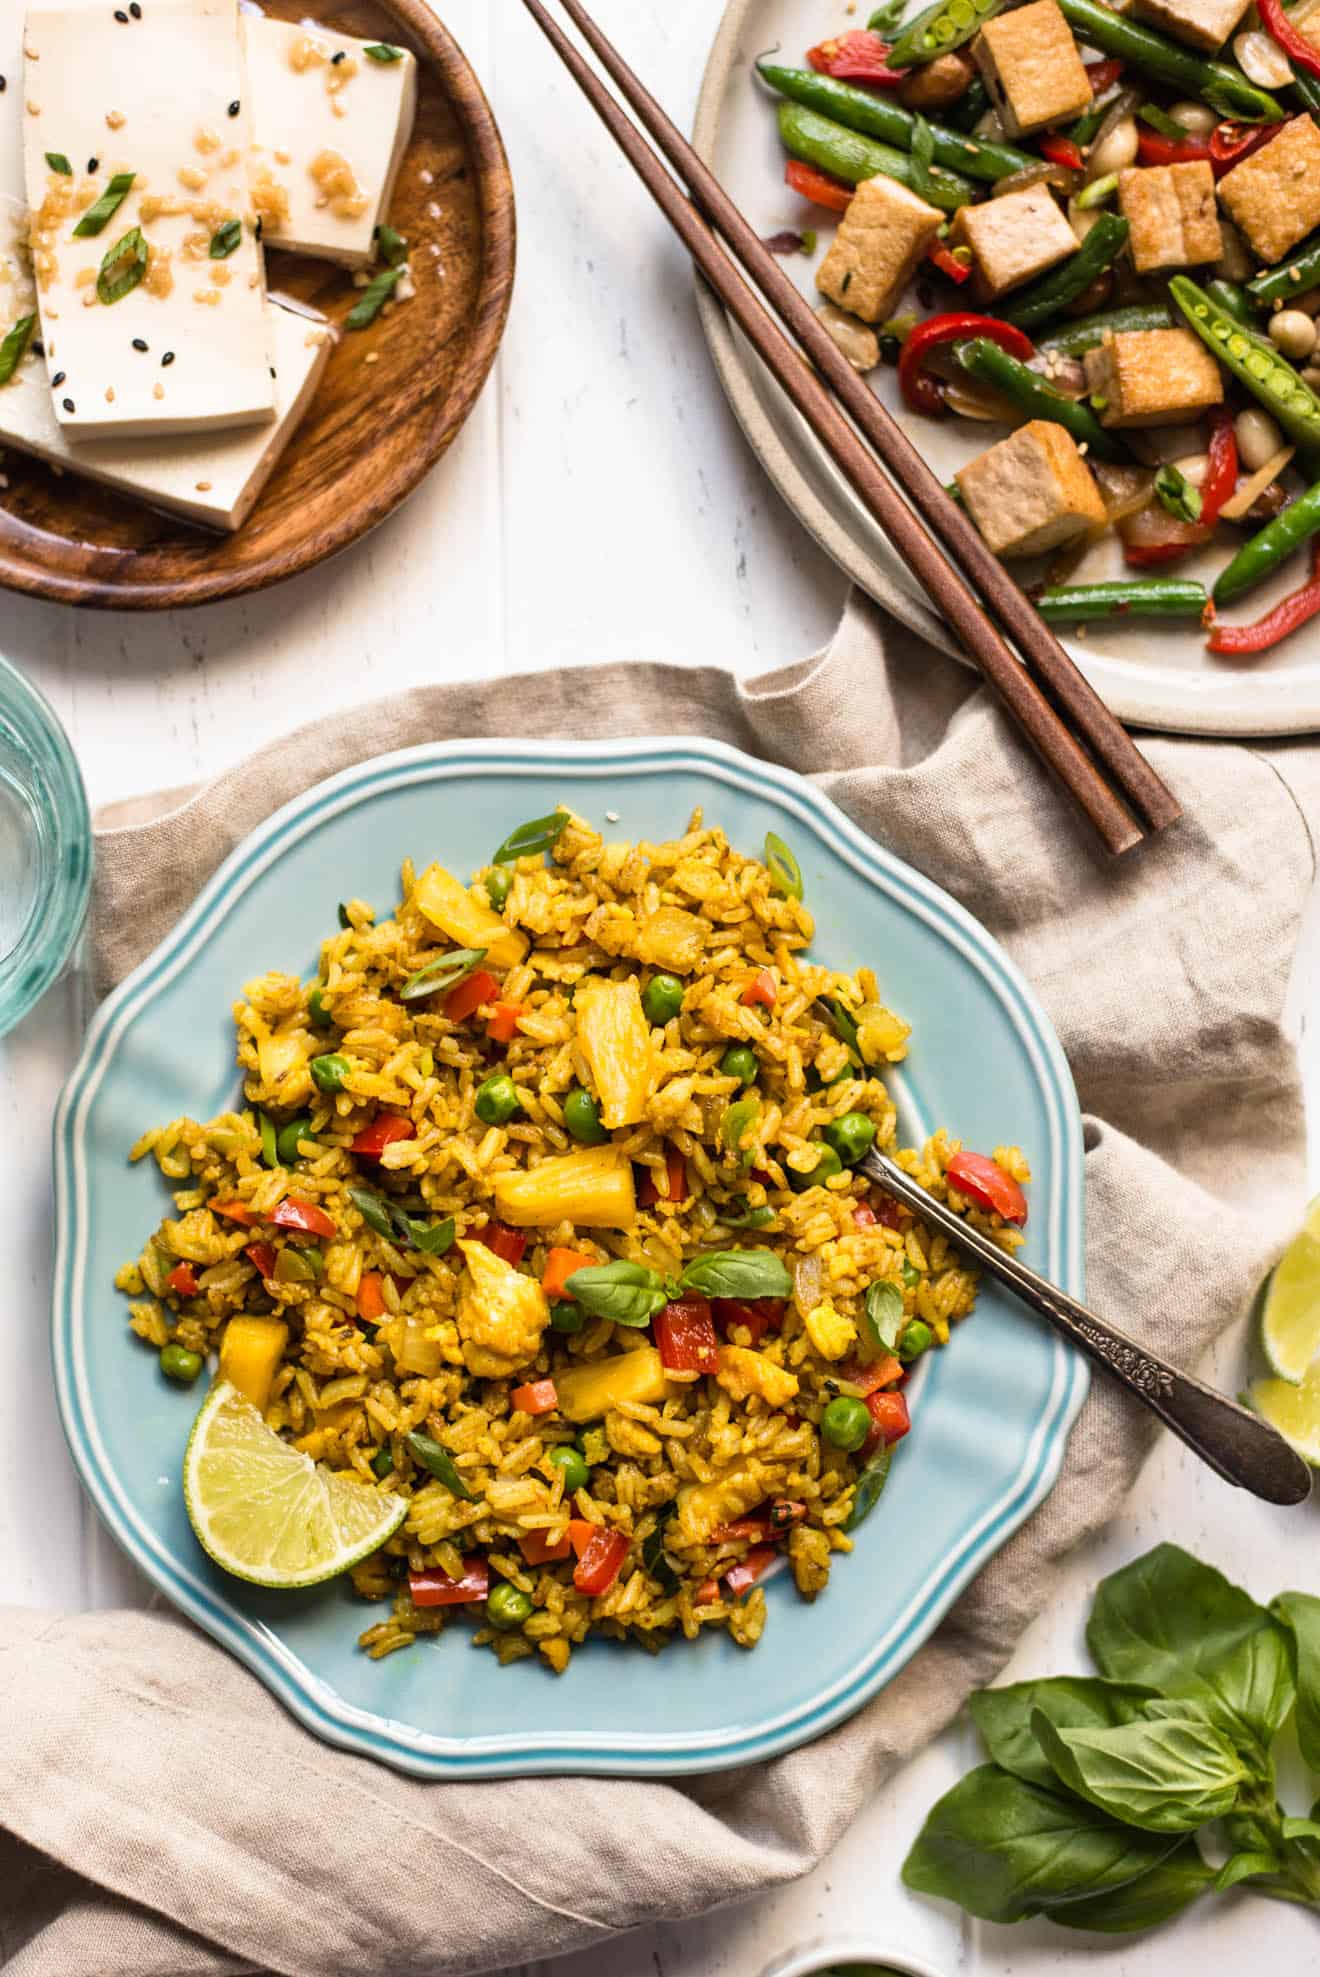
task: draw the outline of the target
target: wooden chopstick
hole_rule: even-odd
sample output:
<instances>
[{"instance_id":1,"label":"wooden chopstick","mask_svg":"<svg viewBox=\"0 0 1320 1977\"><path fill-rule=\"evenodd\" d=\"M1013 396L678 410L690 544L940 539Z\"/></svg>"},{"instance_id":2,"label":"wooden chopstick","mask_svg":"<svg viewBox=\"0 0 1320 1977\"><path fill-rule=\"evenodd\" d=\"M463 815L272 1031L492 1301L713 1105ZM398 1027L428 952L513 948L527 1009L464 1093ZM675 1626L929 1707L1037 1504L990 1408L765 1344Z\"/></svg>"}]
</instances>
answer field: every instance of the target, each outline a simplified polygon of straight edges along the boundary
<instances>
[{"instance_id":1,"label":"wooden chopstick","mask_svg":"<svg viewBox=\"0 0 1320 1977\"><path fill-rule=\"evenodd\" d=\"M747 285L682 191L540 0L523 2L686 245L698 267L959 635L1037 752L1082 808L1111 852L1127 851L1140 841L1141 830L936 542L932 540L820 381ZM564 0L569 13L683 175L913 500L980 584L1057 701L1148 825L1161 829L1180 814L1176 801L1073 665L1056 640L868 388L864 385L714 178L631 72L577 0Z\"/></svg>"}]
</instances>

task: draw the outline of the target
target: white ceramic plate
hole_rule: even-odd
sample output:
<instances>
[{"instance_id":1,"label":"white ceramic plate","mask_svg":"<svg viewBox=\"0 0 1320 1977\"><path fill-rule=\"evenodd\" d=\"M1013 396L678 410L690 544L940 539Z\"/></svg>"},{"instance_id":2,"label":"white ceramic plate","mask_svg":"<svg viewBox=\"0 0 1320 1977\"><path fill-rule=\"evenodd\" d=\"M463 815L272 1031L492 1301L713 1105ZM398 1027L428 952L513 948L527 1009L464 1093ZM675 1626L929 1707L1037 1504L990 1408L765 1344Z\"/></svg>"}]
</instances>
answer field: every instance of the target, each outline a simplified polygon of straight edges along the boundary
<instances>
[{"instance_id":1,"label":"white ceramic plate","mask_svg":"<svg viewBox=\"0 0 1320 1977\"><path fill-rule=\"evenodd\" d=\"M1130 724L1209 735L1283 735L1320 729L1320 634L1307 629L1273 654L1243 664L1207 654L1199 627L1135 621L1127 625L1089 625L1083 638L1065 635L1063 643L1111 708ZM793 64L829 33L864 24L866 9L847 15L842 0L730 0L710 56L697 113L694 142L760 235L803 225L817 226L822 238L816 257L786 256L782 264L814 302L814 267L829 240L829 216L806 206L783 182L784 153L778 139L772 99L752 76L755 56L775 47ZM901 620L960 657L947 629L816 439L703 285L698 287L698 306L720 379L748 439L778 490L808 530L856 583ZM885 365L872 375L879 394L942 479L1002 434L1002 428L914 416L899 401L894 368ZM1253 594L1241 616L1254 619L1301 579L1296 559L1272 587ZM1084 581L1123 574L1117 545L1105 542L1092 552L1079 574ZM1179 569L1209 582L1227 558L1222 545Z\"/></svg>"}]
</instances>

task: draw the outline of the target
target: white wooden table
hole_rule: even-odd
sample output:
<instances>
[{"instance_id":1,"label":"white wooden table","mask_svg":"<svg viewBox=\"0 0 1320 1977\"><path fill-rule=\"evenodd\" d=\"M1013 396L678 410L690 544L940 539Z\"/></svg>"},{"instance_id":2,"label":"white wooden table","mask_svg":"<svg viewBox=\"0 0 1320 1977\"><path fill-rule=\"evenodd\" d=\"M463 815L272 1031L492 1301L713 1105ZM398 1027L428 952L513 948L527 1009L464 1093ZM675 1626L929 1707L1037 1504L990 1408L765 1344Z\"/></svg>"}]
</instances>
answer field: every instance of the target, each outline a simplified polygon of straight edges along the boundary
<instances>
[{"instance_id":1,"label":"white wooden table","mask_svg":"<svg viewBox=\"0 0 1320 1977\"><path fill-rule=\"evenodd\" d=\"M0 616L0 646L45 689L68 726L95 802L212 773L306 717L418 682L632 656L726 665L747 675L803 655L824 641L839 611L844 585L768 488L725 409L699 336L688 269L515 0L447 0L446 16L487 84L509 146L520 197L520 278L511 324L495 378L451 455L398 516L335 563L261 597L178 617L81 615L6 596ZM989 1931L903 1894L896 1870L926 1808L974 1756L968 1733L951 1733L890 1785L828 1862L796 1888L696 1923L660 1927L598 1952L535 1967L539 1977L754 1977L773 1956L825 1932L883 1931L947 1969L990 1977L1068 1977L1099 1959L1110 1977L1191 1977L1253 1965L1294 1977L1316 1963L1314 1920L1244 1896L1202 1908L1169 1933L1097 1949L1042 1925ZM0 1599L58 1608L144 1600L148 1595L84 1505L65 1452L52 1398L46 1338L51 1226L49 1124L56 1093L77 1052L84 991L66 982L0 1048L0 1253L9 1257L7 1315L0 1333ZM1282 1516L1229 1496L1167 1439L1114 1530L1070 1565L1065 1594L1022 1643L1015 1674L1079 1667L1086 1596L1099 1575L1161 1538L1177 1538L1266 1596L1292 1582L1317 1586L1307 1513ZM597 15L675 114L688 123L718 9L712 0L598 0ZM1231 1390L1240 1375L1240 1345L1227 1345L1216 1372ZM1300 1008L1320 969L1301 970Z\"/></svg>"}]
</instances>

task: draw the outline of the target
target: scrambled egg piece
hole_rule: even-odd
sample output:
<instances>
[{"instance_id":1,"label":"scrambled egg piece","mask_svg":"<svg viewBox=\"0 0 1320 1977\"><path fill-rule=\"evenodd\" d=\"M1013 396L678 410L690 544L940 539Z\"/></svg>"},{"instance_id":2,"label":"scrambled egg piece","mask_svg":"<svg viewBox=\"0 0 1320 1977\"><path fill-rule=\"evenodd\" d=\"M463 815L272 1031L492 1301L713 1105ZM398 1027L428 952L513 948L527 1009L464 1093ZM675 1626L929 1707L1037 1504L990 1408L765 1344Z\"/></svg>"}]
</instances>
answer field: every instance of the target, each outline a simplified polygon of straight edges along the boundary
<instances>
[{"instance_id":1,"label":"scrambled egg piece","mask_svg":"<svg viewBox=\"0 0 1320 1977\"><path fill-rule=\"evenodd\" d=\"M457 1317L464 1362L471 1372L481 1377L497 1378L510 1376L534 1360L549 1318L548 1302L538 1283L511 1266L480 1242L468 1239L458 1243L468 1268L460 1290Z\"/></svg>"},{"instance_id":2,"label":"scrambled egg piece","mask_svg":"<svg viewBox=\"0 0 1320 1977\"><path fill-rule=\"evenodd\" d=\"M832 1304L827 1300L809 1310L803 1321L814 1349L830 1362L842 1358L854 1344L857 1336L852 1320L836 1311Z\"/></svg>"},{"instance_id":3,"label":"scrambled egg piece","mask_svg":"<svg viewBox=\"0 0 1320 1977\"><path fill-rule=\"evenodd\" d=\"M798 1393L799 1383L795 1375L784 1370L759 1351L734 1345L726 1345L719 1348L716 1380L734 1400L742 1401L754 1394L764 1399L771 1408L781 1408Z\"/></svg>"}]
</instances>

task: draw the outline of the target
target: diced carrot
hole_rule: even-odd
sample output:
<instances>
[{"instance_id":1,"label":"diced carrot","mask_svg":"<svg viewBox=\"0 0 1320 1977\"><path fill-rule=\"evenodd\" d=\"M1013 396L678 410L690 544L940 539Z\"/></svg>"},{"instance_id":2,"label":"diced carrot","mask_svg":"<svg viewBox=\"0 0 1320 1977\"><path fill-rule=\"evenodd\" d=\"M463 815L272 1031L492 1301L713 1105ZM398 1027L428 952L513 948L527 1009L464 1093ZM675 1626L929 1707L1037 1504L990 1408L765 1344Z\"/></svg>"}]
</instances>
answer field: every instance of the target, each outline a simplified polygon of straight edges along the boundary
<instances>
[{"instance_id":1,"label":"diced carrot","mask_svg":"<svg viewBox=\"0 0 1320 1977\"><path fill-rule=\"evenodd\" d=\"M498 1000L499 983L488 970L478 969L450 991L443 1004L444 1014L450 1021L460 1022L484 1004Z\"/></svg>"},{"instance_id":2,"label":"diced carrot","mask_svg":"<svg viewBox=\"0 0 1320 1977\"><path fill-rule=\"evenodd\" d=\"M899 1360L894 1355L886 1355L871 1363L864 1365L856 1361L847 1362L840 1370L843 1378L861 1388L863 1397L868 1398L875 1393L898 1382L903 1377L903 1369Z\"/></svg>"},{"instance_id":3,"label":"diced carrot","mask_svg":"<svg viewBox=\"0 0 1320 1977\"><path fill-rule=\"evenodd\" d=\"M710 1578L701 1583L697 1590L695 1597L695 1603L699 1606L714 1604L719 1599L719 1587L718 1580Z\"/></svg>"},{"instance_id":4,"label":"diced carrot","mask_svg":"<svg viewBox=\"0 0 1320 1977\"><path fill-rule=\"evenodd\" d=\"M571 1539L567 1535L555 1542L550 1541L546 1532L541 1529L527 1533L518 1540L525 1560L529 1565L538 1565L563 1560L572 1553Z\"/></svg>"},{"instance_id":5,"label":"diced carrot","mask_svg":"<svg viewBox=\"0 0 1320 1977\"><path fill-rule=\"evenodd\" d=\"M191 1263L184 1261L176 1265L169 1273L166 1279L167 1287L181 1297L192 1298L198 1295L199 1286Z\"/></svg>"},{"instance_id":6,"label":"diced carrot","mask_svg":"<svg viewBox=\"0 0 1320 1977\"><path fill-rule=\"evenodd\" d=\"M367 1272L361 1277L356 1298L356 1308L359 1319L365 1323L374 1324L384 1315L386 1308L383 1292L383 1280L381 1274L376 1272Z\"/></svg>"},{"instance_id":7,"label":"diced carrot","mask_svg":"<svg viewBox=\"0 0 1320 1977\"><path fill-rule=\"evenodd\" d=\"M577 1270L594 1266L597 1260L593 1255L564 1247L553 1247L548 1251L546 1264L541 1281L541 1286L548 1300L556 1300L572 1295L567 1289L567 1281Z\"/></svg>"},{"instance_id":8,"label":"diced carrot","mask_svg":"<svg viewBox=\"0 0 1320 1977\"><path fill-rule=\"evenodd\" d=\"M583 1555L594 1534L600 1527L589 1520L575 1519L569 1522L568 1535L574 1551L579 1558Z\"/></svg>"},{"instance_id":9,"label":"diced carrot","mask_svg":"<svg viewBox=\"0 0 1320 1977\"><path fill-rule=\"evenodd\" d=\"M774 1007L777 999L777 987L773 973L768 969L763 968L752 977L745 987L740 999L743 1006L751 1007L759 1005L769 1008Z\"/></svg>"},{"instance_id":10,"label":"diced carrot","mask_svg":"<svg viewBox=\"0 0 1320 1977\"><path fill-rule=\"evenodd\" d=\"M486 1027L486 1034L490 1040L503 1044L510 1042L516 1034L519 1020L525 1013L524 1007L520 1004L499 1002L495 1005Z\"/></svg>"},{"instance_id":11,"label":"diced carrot","mask_svg":"<svg viewBox=\"0 0 1320 1977\"><path fill-rule=\"evenodd\" d=\"M557 1390L553 1379L544 1379L525 1384L513 1389L510 1395L511 1404L514 1409L533 1416L554 1411L558 1406Z\"/></svg>"}]
</instances>

